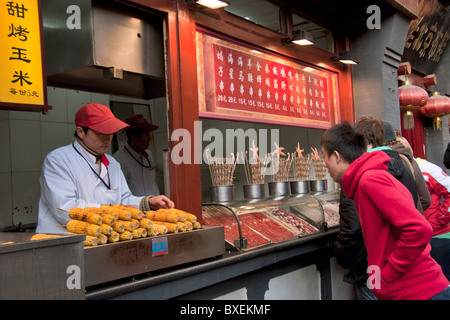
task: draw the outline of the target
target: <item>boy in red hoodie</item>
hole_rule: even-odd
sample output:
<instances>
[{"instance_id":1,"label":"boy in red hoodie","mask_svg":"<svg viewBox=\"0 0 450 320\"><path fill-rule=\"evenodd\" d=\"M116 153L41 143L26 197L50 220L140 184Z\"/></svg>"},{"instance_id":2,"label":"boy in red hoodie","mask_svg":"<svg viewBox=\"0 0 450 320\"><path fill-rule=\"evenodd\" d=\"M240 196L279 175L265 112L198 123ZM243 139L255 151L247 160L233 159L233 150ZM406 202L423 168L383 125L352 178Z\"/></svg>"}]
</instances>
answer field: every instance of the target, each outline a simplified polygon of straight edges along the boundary
<instances>
[{"instance_id":1,"label":"boy in red hoodie","mask_svg":"<svg viewBox=\"0 0 450 320\"><path fill-rule=\"evenodd\" d=\"M450 293L449 282L444 275L441 268L430 256L430 248L429 241L432 236L432 229L430 225L415 207L411 194L402 183L395 179L387 170L391 158L381 151L366 152L366 144L362 135L357 133L347 121L332 127L325 132L322 138L321 143L325 163L332 178L337 182L341 182L348 197L354 200L360 220L368 255L368 261L369 269L375 272L369 275L368 284L373 285L372 291L378 299L450 299Z\"/></svg>"}]
</instances>

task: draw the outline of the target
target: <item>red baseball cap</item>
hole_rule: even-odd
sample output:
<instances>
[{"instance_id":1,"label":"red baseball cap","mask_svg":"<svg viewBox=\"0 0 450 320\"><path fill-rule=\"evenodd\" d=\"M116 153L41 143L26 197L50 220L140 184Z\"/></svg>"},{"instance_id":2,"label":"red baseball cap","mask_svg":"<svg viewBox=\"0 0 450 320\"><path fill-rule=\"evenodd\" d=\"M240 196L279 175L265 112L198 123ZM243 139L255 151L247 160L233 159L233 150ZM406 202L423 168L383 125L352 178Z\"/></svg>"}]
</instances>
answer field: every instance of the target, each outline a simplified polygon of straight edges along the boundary
<instances>
[{"instance_id":1,"label":"red baseball cap","mask_svg":"<svg viewBox=\"0 0 450 320\"><path fill-rule=\"evenodd\" d=\"M120 120L115 117L110 108L100 104L94 103L89 103L79 109L75 115L75 123L77 127L87 127L98 132L105 134L112 134L128 126L129 125Z\"/></svg>"},{"instance_id":2,"label":"red baseball cap","mask_svg":"<svg viewBox=\"0 0 450 320\"><path fill-rule=\"evenodd\" d=\"M142 129L147 132L150 132L155 130L159 128L158 126L150 123L146 120L142 114L136 114L125 119L125 123L130 125L123 130L126 131L136 129Z\"/></svg>"}]
</instances>

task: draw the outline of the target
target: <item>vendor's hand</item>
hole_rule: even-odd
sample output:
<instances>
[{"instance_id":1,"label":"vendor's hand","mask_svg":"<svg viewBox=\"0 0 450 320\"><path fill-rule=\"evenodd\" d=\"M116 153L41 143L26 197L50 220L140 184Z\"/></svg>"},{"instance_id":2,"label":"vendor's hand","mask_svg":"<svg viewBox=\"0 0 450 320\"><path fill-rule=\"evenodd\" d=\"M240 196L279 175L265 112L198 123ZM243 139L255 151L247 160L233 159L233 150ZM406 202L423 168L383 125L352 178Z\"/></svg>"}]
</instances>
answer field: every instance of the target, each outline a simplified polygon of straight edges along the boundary
<instances>
[{"instance_id":1,"label":"vendor's hand","mask_svg":"<svg viewBox=\"0 0 450 320\"><path fill-rule=\"evenodd\" d=\"M167 209L174 208L174 203L167 197L163 195L158 195L160 196L157 196L149 198L149 204L150 208L155 209Z\"/></svg>"}]
</instances>

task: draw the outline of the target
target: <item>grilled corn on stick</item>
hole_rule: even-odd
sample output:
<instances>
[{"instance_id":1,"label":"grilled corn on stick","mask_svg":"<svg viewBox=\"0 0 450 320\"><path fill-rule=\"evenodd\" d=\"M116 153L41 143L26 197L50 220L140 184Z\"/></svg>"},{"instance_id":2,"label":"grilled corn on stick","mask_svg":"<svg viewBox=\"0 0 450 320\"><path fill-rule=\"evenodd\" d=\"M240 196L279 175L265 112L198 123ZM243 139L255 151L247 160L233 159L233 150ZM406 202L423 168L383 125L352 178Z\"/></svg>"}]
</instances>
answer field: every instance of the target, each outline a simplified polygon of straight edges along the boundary
<instances>
[{"instance_id":1,"label":"grilled corn on stick","mask_svg":"<svg viewBox=\"0 0 450 320\"><path fill-rule=\"evenodd\" d=\"M86 238L84 242L83 243L85 247L88 246L97 246L99 243L99 239L97 237L86 235Z\"/></svg>"},{"instance_id":2,"label":"grilled corn on stick","mask_svg":"<svg viewBox=\"0 0 450 320\"><path fill-rule=\"evenodd\" d=\"M157 210L159 211L147 211L146 213L146 217L151 220L156 221L169 222L174 223L178 222L178 216L174 213L165 212L161 211Z\"/></svg>"},{"instance_id":3,"label":"grilled corn on stick","mask_svg":"<svg viewBox=\"0 0 450 320\"><path fill-rule=\"evenodd\" d=\"M139 230L141 233L141 237L143 238L148 236L147 229L142 227L139 228L135 230Z\"/></svg>"},{"instance_id":4,"label":"grilled corn on stick","mask_svg":"<svg viewBox=\"0 0 450 320\"><path fill-rule=\"evenodd\" d=\"M120 240L119 237L119 233L115 231L112 231L110 235L106 238L108 238L108 242L115 243L113 242L118 242Z\"/></svg>"},{"instance_id":5,"label":"grilled corn on stick","mask_svg":"<svg viewBox=\"0 0 450 320\"><path fill-rule=\"evenodd\" d=\"M193 225L193 229L201 229L201 224L198 222L194 222Z\"/></svg>"},{"instance_id":6,"label":"grilled corn on stick","mask_svg":"<svg viewBox=\"0 0 450 320\"><path fill-rule=\"evenodd\" d=\"M94 212L84 211L86 210L80 210L82 211L78 211L72 212L74 211L69 211L69 217L73 219L99 225L102 223L103 219L102 217Z\"/></svg>"},{"instance_id":7,"label":"grilled corn on stick","mask_svg":"<svg viewBox=\"0 0 450 320\"><path fill-rule=\"evenodd\" d=\"M118 218L117 209L114 208L108 205L103 205L98 209L104 213L112 215L117 221Z\"/></svg>"},{"instance_id":8,"label":"grilled corn on stick","mask_svg":"<svg viewBox=\"0 0 450 320\"><path fill-rule=\"evenodd\" d=\"M113 230L119 233L121 233L125 231L125 225L122 220L118 220L111 226Z\"/></svg>"},{"instance_id":9,"label":"grilled corn on stick","mask_svg":"<svg viewBox=\"0 0 450 320\"><path fill-rule=\"evenodd\" d=\"M77 233L80 234L84 234L97 237L101 235L103 233L98 225L76 220L71 220L67 223L66 227L69 232Z\"/></svg>"},{"instance_id":10,"label":"grilled corn on stick","mask_svg":"<svg viewBox=\"0 0 450 320\"><path fill-rule=\"evenodd\" d=\"M139 220L139 227L145 228L147 229L151 228L152 224L151 220L147 218L143 218Z\"/></svg>"},{"instance_id":11,"label":"grilled corn on stick","mask_svg":"<svg viewBox=\"0 0 450 320\"><path fill-rule=\"evenodd\" d=\"M114 208L118 208L129 212L131 214L131 218L140 220L144 215L144 213L140 210L136 208L131 206L127 206L119 204L117 204L113 205Z\"/></svg>"},{"instance_id":12,"label":"grilled corn on stick","mask_svg":"<svg viewBox=\"0 0 450 320\"><path fill-rule=\"evenodd\" d=\"M178 228L178 232L184 232L188 229L186 229L186 225L182 222L177 222L176 224Z\"/></svg>"},{"instance_id":13,"label":"grilled corn on stick","mask_svg":"<svg viewBox=\"0 0 450 320\"><path fill-rule=\"evenodd\" d=\"M158 233L157 229L153 224L151 228L147 228L146 231L147 229L147 234L149 237L153 237L158 235ZM163 227L162 225L161 227Z\"/></svg>"},{"instance_id":14,"label":"grilled corn on stick","mask_svg":"<svg viewBox=\"0 0 450 320\"><path fill-rule=\"evenodd\" d=\"M122 241L131 240L133 237L132 233L129 231L125 231L121 233L119 233L119 239Z\"/></svg>"},{"instance_id":15,"label":"grilled corn on stick","mask_svg":"<svg viewBox=\"0 0 450 320\"><path fill-rule=\"evenodd\" d=\"M103 218L103 222L101 223L107 224L111 226L113 224L117 221L117 217L116 219L113 215L107 213L101 212L98 214Z\"/></svg>"},{"instance_id":16,"label":"grilled corn on stick","mask_svg":"<svg viewBox=\"0 0 450 320\"><path fill-rule=\"evenodd\" d=\"M167 227L154 223L153 222L152 228L150 230L156 234L154 235L166 234L168 231Z\"/></svg>"},{"instance_id":17,"label":"grilled corn on stick","mask_svg":"<svg viewBox=\"0 0 450 320\"><path fill-rule=\"evenodd\" d=\"M106 224L101 224L100 226L101 230L104 235L110 235L113 230L111 226Z\"/></svg>"},{"instance_id":18,"label":"grilled corn on stick","mask_svg":"<svg viewBox=\"0 0 450 320\"><path fill-rule=\"evenodd\" d=\"M130 221L121 221L123 224L126 231L130 231L130 232L134 230L135 228L136 230L136 226L134 222ZM119 219L118 221L120 221Z\"/></svg>"},{"instance_id":19,"label":"grilled corn on stick","mask_svg":"<svg viewBox=\"0 0 450 320\"><path fill-rule=\"evenodd\" d=\"M130 222L131 220L132 224L134 224L134 229L135 229L140 227L140 223L139 220L133 218L131 218Z\"/></svg>"},{"instance_id":20,"label":"grilled corn on stick","mask_svg":"<svg viewBox=\"0 0 450 320\"><path fill-rule=\"evenodd\" d=\"M134 239L136 239L141 238L142 234L140 230L139 229L135 229L131 231L133 238Z\"/></svg>"},{"instance_id":21,"label":"grilled corn on stick","mask_svg":"<svg viewBox=\"0 0 450 320\"><path fill-rule=\"evenodd\" d=\"M37 234L33 235L30 239L32 241L46 239L59 237L62 235L58 235L42 234Z\"/></svg>"},{"instance_id":22,"label":"grilled corn on stick","mask_svg":"<svg viewBox=\"0 0 450 320\"><path fill-rule=\"evenodd\" d=\"M190 231L193 230L193 223L189 221L184 221L186 222L182 222L185 224L186 230L186 231Z\"/></svg>"},{"instance_id":23,"label":"grilled corn on stick","mask_svg":"<svg viewBox=\"0 0 450 320\"><path fill-rule=\"evenodd\" d=\"M176 233L180 230L179 229L176 223L172 223L159 221L153 221L153 224L156 225L161 225L167 228L167 233Z\"/></svg>"},{"instance_id":24,"label":"grilled corn on stick","mask_svg":"<svg viewBox=\"0 0 450 320\"><path fill-rule=\"evenodd\" d=\"M108 240L107 241L107 236L105 234L101 234L98 238L99 244L106 244Z\"/></svg>"}]
</instances>

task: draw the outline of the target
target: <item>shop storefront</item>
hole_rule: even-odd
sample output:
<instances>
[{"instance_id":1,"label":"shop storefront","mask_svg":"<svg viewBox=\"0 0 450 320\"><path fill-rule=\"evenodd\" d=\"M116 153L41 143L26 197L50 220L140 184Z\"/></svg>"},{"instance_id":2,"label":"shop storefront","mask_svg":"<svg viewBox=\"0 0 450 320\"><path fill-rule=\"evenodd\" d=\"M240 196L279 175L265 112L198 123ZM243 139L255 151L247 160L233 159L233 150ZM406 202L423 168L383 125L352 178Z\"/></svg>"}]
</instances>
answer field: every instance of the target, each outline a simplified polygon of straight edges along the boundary
<instances>
[{"instance_id":1,"label":"shop storefront","mask_svg":"<svg viewBox=\"0 0 450 320\"><path fill-rule=\"evenodd\" d=\"M209 9L190 1L167 0L93 1L42 1L42 32L46 71L46 113L17 111L11 106L1 112L4 147L11 156L0 158L6 171L1 173L3 185L0 224L7 244L0 253L16 264L37 255L38 268L49 268L41 259L40 253L58 255L58 264L42 276L42 284L53 273L58 273L58 279L77 274L64 269L65 264L78 266L82 275L77 294L65 285L54 284L50 291L28 290L29 298L110 299L203 299L218 298L239 299L355 299L354 287L343 282L344 271L334 259L333 242L339 230L338 202L340 189L325 170L320 150L320 138L327 128L343 120L353 122L364 113L392 121L400 129L400 110L385 82L393 82L392 88L397 89L397 70L400 64L404 41L387 40L389 49L378 68L368 61L364 39L373 39L373 46L383 48L384 35L401 25L406 38L409 23L418 14L399 1L381 3L381 31L367 29L368 5L364 0L347 12L344 24L332 14L347 10L324 1L317 7L313 1L297 5L275 1L231 1L229 8ZM170 197L178 209L194 214L202 229L82 248L80 236L29 241L38 218L39 179L42 162L49 151L72 142L75 112L88 101L106 105L122 120L133 114L140 114L159 127L152 135L151 150L155 160L156 176L160 192ZM367 86L377 90L384 108L372 108L364 103L370 96ZM294 37L307 32L316 44L300 46L293 43ZM113 153L124 144L125 136L117 132L109 153ZM343 54L359 60L359 65L353 66L339 62ZM4 276L17 281L13 265L6 263ZM77 259L67 257L57 246L67 246ZM20 299L23 292L18 289L11 297ZM392 72L388 80L378 73ZM1 291L2 299L12 292Z\"/></svg>"}]
</instances>

